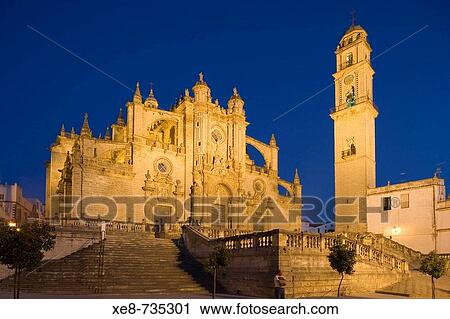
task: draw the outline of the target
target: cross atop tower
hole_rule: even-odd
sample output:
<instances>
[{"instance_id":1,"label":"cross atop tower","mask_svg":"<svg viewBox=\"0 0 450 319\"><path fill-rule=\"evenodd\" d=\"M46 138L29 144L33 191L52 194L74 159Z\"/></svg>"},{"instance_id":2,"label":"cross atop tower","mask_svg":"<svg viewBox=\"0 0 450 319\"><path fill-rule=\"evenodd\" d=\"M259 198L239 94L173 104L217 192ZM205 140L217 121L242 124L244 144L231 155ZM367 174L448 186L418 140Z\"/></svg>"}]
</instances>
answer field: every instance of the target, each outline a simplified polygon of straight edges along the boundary
<instances>
[{"instance_id":1,"label":"cross atop tower","mask_svg":"<svg viewBox=\"0 0 450 319\"><path fill-rule=\"evenodd\" d=\"M354 9L351 11L352 21L352 26L354 26L356 21L356 12Z\"/></svg>"}]
</instances>

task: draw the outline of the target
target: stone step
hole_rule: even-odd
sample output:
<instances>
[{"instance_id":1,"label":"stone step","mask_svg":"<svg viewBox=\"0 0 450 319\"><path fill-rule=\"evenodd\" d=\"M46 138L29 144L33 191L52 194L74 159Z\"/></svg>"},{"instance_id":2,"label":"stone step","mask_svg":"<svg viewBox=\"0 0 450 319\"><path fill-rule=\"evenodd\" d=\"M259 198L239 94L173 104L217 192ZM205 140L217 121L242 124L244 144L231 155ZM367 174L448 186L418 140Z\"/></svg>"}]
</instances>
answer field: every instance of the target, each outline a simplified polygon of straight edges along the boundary
<instances>
[{"instance_id":1,"label":"stone step","mask_svg":"<svg viewBox=\"0 0 450 319\"><path fill-rule=\"evenodd\" d=\"M196 262L187 257L177 246L175 242L169 239L155 239L145 234L122 232L114 232L114 234L108 234L107 239L104 243L103 272L101 283L103 293L125 295L151 293L166 293L194 291L201 294L209 294L204 285L209 285L209 276L203 272ZM94 244L62 259L47 261L39 270L27 275L26 272L21 278L21 290L29 292L40 292L48 294L92 294L99 284L98 275L98 267L100 244ZM14 283L12 276L0 282L0 289L11 291Z\"/></svg>"}]
</instances>

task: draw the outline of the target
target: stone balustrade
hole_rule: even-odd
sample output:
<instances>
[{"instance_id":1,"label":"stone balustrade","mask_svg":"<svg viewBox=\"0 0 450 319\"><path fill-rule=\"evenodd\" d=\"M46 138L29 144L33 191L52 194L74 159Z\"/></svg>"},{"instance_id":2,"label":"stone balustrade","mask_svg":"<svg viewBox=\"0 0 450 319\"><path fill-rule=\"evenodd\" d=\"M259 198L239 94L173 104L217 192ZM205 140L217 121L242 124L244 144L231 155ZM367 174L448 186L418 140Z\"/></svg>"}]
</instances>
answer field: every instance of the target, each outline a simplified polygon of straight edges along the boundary
<instances>
[{"instance_id":1,"label":"stone balustrade","mask_svg":"<svg viewBox=\"0 0 450 319\"><path fill-rule=\"evenodd\" d=\"M328 256L330 248L340 240L346 245L356 251L357 258L364 261L376 263L385 267L403 272L408 272L409 268L407 260L384 252L370 245L363 244L353 239L333 234L328 234L298 233L281 230L276 230L238 234L238 230L229 230L201 227L184 226L184 233L189 232L201 234L208 239L212 246L217 245L224 245L232 251L246 249L256 249L268 247L285 248L291 249L293 253L299 254L312 252Z\"/></svg>"},{"instance_id":2,"label":"stone balustrade","mask_svg":"<svg viewBox=\"0 0 450 319\"><path fill-rule=\"evenodd\" d=\"M145 139L146 145L150 146L153 148L163 149L164 150L173 152L179 154L185 154L185 147L172 144L168 143L162 143L164 142L149 139Z\"/></svg>"},{"instance_id":3,"label":"stone balustrade","mask_svg":"<svg viewBox=\"0 0 450 319\"><path fill-rule=\"evenodd\" d=\"M175 224L146 223L142 222L142 223L125 222L115 221L105 221L106 227L106 231L142 232L155 233L163 233L173 237L179 237L181 233L182 224L177 223ZM60 219L50 221L50 223L54 225L58 225L67 227L88 229L95 230L99 230L103 221L98 219Z\"/></svg>"},{"instance_id":4,"label":"stone balustrade","mask_svg":"<svg viewBox=\"0 0 450 319\"><path fill-rule=\"evenodd\" d=\"M219 228L215 228L199 226L190 226L192 227L198 232L206 236L206 237L214 239L246 234L251 233L252 233L252 231L242 230L237 229Z\"/></svg>"},{"instance_id":5,"label":"stone balustrade","mask_svg":"<svg viewBox=\"0 0 450 319\"><path fill-rule=\"evenodd\" d=\"M286 292L289 297L302 297L306 296L315 297L335 294L335 290L339 282L339 276L329 265L328 257L330 249L339 239L356 251L357 261L354 274L345 278L343 286L346 293L367 293L395 283L409 276L409 265L407 260L379 249L372 245L368 245L357 239L330 233L324 234L302 233L275 229L270 231L238 233L234 231L201 227L183 226L183 242L189 253L199 261L205 264L215 247L224 246L231 250L232 257L231 262L224 274L218 277L221 284L230 292L253 296L270 297L273 293L273 275L279 270L286 274L288 281L286 288Z\"/></svg>"}]
</instances>

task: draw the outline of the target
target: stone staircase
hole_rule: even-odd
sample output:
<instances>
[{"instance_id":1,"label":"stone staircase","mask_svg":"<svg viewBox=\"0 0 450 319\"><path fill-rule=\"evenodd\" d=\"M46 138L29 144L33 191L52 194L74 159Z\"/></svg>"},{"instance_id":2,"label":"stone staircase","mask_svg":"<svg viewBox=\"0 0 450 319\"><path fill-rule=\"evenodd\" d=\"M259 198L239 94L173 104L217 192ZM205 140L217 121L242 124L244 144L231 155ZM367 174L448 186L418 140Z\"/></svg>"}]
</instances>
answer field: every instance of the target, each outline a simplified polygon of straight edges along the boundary
<instances>
[{"instance_id":1,"label":"stone staircase","mask_svg":"<svg viewBox=\"0 0 450 319\"><path fill-rule=\"evenodd\" d=\"M208 260L210 254L216 246L223 245L231 251L232 257L230 264L225 273L217 279L228 292L242 295L267 298L273 296L273 275L280 269L287 279L286 296L295 298L308 297L322 297L335 295L340 278L337 273L330 268L328 257L330 249L337 241L341 240L356 251L357 261L354 274L346 278L343 283L343 292L347 295L363 295L404 280L409 277L409 264L405 257L403 252L395 247L389 247L390 251L380 250L376 245L375 238L368 238L339 237L340 234L331 233L323 234L301 233L275 229L270 231L234 234L223 231L196 226L185 225L183 229L183 236L187 249L198 260L204 263ZM391 252L399 251L397 255Z\"/></svg>"},{"instance_id":2,"label":"stone staircase","mask_svg":"<svg viewBox=\"0 0 450 319\"><path fill-rule=\"evenodd\" d=\"M385 295L390 295L407 297L414 298L431 298L431 281L430 277L423 274L418 271L414 270L410 272L410 277L392 285L383 288L376 291L380 296ZM446 275L436 280L435 279L436 291L436 298L450 298L450 275Z\"/></svg>"},{"instance_id":3,"label":"stone staircase","mask_svg":"<svg viewBox=\"0 0 450 319\"><path fill-rule=\"evenodd\" d=\"M182 249L177 246L175 240L150 238L148 234L128 232L109 232L104 243L103 275L99 277L99 258L100 244L96 244L78 251L62 259L50 261L42 266L39 270L29 273L23 273L21 283L21 291L25 292L62 295L66 294L75 295L84 295L97 293L123 296L161 294L184 295L209 295L207 288L209 283L209 276L203 272L202 267ZM0 290L13 290L13 277L8 277L0 283Z\"/></svg>"}]
</instances>

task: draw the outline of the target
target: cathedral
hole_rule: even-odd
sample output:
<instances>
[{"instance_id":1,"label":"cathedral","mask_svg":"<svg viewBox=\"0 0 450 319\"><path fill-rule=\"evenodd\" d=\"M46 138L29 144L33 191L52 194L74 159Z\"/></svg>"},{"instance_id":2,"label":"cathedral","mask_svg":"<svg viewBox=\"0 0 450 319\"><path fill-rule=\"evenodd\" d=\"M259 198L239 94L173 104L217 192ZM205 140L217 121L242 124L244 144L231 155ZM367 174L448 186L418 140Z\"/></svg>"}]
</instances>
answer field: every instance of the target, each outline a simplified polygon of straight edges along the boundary
<instances>
[{"instance_id":1,"label":"cathedral","mask_svg":"<svg viewBox=\"0 0 450 319\"><path fill-rule=\"evenodd\" d=\"M297 169L291 183L278 176L278 148L274 134L267 143L246 135L247 124L243 99L235 87L225 108L213 99L210 88L201 72L191 92L187 88L182 98L168 110L160 108L152 87L147 97L143 97L138 83L131 101L126 103L125 112L121 109L115 123L105 131L104 137L93 137L86 113L80 132L76 132L74 128L67 132L63 125L60 132L50 149L50 158L46 167L46 217L54 219L92 218L127 223L159 223L178 224L187 222L238 229L261 230L277 228L295 230L301 230L300 206L302 189ZM257 166L247 152L247 144L253 146L264 158L264 166Z\"/></svg>"},{"instance_id":2,"label":"cathedral","mask_svg":"<svg viewBox=\"0 0 450 319\"><path fill-rule=\"evenodd\" d=\"M126 117L121 108L116 122L102 137L94 138L86 114L79 134L72 128L68 133L63 126L54 144L50 146L51 157L46 168L46 218L63 220L80 218L112 221L127 224L158 224L178 225L189 223L233 229L253 230L283 229L301 231L301 208L302 186L296 169L291 183L278 176L278 147L273 134L267 144L246 134L247 122L243 99L235 87L225 109L213 98L210 89L201 72L191 92L187 88L182 98L168 110L160 108L152 88L144 99L138 83L131 102L126 103ZM334 106L329 113L334 125L335 209L336 232L369 232L387 237L416 250L426 253L432 250L446 253L450 252L450 197L446 197L444 180L437 174L431 178L397 184L376 185L376 139L375 122L380 112L374 102L373 83L374 71L371 64L371 49L367 33L361 26L352 24L340 39L336 49L336 70L333 75L335 92ZM248 144L255 148L265 160L262 166L256 165L247 152Z\"/></svg>"}]
</instances>

